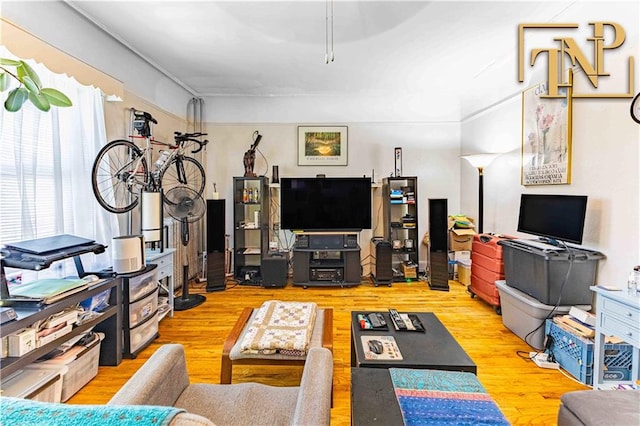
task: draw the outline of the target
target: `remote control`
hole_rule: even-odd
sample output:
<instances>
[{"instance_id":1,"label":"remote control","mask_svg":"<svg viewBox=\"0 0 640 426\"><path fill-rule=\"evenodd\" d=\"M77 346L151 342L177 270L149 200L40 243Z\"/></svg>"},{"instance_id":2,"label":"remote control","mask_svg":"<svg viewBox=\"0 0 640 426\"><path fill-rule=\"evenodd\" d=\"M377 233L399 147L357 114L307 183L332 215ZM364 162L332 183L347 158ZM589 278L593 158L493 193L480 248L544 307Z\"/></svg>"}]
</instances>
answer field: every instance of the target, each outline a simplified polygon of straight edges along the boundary
<instances>
[{"instance_id":1,"label":"remote control","mask_svg":"<svg viewBox=\"0 0 640 426\"><path fill-rule=\"evenodd\" d=\"M391 319L394 324L394 328L397 330L406 330L407 328L406 324L404 322L397 311L397 310L393 309L389 309L389 314Z\"/></svg>"},{"instance_id":2,"label":"remote control","mask_svg":"<svg viewBox=\"0 0 640 426\"><path fill-rule=\"evenodd\" d=\"M371 324L374 328L380 328L386 326L386 323L381 315L377 313L369 313L367 316Z\"/></svg>"}]
</instances>

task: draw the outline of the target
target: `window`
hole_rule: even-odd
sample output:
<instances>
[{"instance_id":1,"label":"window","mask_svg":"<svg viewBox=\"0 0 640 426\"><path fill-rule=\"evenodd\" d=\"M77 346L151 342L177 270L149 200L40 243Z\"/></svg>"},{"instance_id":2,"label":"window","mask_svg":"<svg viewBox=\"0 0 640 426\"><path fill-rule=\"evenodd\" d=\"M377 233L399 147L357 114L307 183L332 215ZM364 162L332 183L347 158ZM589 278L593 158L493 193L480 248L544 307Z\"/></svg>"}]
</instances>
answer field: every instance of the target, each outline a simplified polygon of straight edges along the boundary
<instances>
[{"instance_id":1,"label":"window","mask_svg":"<svg viewBox=\"0 0 640 426\"><path fill-rule=\"evenodd\" d=\"M73 101L73 106L68 108L52 107L49 112L42 112L27 102L20 111L13 113L0 109L0 243L4 244L12 242L61 234L71 234L93 239L106 245L118 230L116 217L103 210L96 201L91 188L91 168L98 151L106 142L102 93L96 88L81 85L74 79L67 76L54 74L40 64L29 62L41 79L44 87L54 87L67 95ZM108 253L104 255L84 255L83 262L88 270L105 267L111 264ZM75 273L72 261L68 266L62 265L63 271L57 270L52 272L65 275ZM0 48L0 57L13 57L9 52Z\"/></svg>"}]
</instances>

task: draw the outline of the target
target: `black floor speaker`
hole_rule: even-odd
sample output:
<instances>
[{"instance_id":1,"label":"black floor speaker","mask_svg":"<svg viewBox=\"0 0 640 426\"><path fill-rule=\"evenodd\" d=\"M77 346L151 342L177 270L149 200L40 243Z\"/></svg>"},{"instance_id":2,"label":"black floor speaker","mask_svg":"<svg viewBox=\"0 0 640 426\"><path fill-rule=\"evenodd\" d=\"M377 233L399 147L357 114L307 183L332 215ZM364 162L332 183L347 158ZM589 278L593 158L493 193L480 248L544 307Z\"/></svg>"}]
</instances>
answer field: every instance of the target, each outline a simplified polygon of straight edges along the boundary
<instances>
[{"instance_id":1,"label":"black floor speaker","mask_svg":"<svg viewBox=\"0 0 640 426\"><path fill-rule=\"evenodd\" d=\"M219 199L217 200L207 200L206 228L207 242L207 280L206 291L209 292L225 290L226 286L225 267L225 200Z\"/></svg>"},{"instance_id":2,"label":"black floor speaker","mask_svg":"<svg viewBox=\"0 0 640 426\"><path fill-rule=\"evenodd\" d=\"M262 287L267 288L282 288L286 287L288 271L287 260L284 253L265 257L261 261L261 268Z\"/></svg>"},{"instance_id":3,"label":"black floor speaker","mask_svg":"<svg viewBox=\"0 0 640 426\"><path fill-rule=\"evenodd\" d=\"M391 286L393 280L392 257L392 246L390 242L381 238L373 238L371 241L371 253L372 257L371 266L371 277L376 287L381 284L385 284Z\"/></svg>"},{"instance_id":4,"label":"black floor speaker","mask_svg":"<svg viewBox=\"0 0 640 426\"><path fill-rule=\"evenodd\" d=\"M449 291L448 244L448 231L447 227L448 217L448 212L447 199L428 199L429 210L428 212L429 234L429 285L431 289L436 290Z\"/></svg>"}]
</instances>

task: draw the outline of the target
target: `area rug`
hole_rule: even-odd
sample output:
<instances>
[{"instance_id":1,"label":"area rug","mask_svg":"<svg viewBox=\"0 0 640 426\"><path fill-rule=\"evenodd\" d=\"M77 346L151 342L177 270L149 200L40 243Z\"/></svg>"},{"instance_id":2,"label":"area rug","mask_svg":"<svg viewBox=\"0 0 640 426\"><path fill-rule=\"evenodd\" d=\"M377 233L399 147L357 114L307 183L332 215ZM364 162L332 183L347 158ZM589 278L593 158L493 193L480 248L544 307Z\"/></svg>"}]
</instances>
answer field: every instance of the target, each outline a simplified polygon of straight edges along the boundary
<instances>
[{"instance_id":1,"label":"area rug","mask_svg":"<svg viewBox=\"0 0 640 426\"><path fill-rule=\"evenodd\" d=\"M465 372L458 372L394 368L389 369L397 400L400 407L405 425L506 425L510 424L491 397L487 393L474 374Z\"/></svg>"}]
</instances>

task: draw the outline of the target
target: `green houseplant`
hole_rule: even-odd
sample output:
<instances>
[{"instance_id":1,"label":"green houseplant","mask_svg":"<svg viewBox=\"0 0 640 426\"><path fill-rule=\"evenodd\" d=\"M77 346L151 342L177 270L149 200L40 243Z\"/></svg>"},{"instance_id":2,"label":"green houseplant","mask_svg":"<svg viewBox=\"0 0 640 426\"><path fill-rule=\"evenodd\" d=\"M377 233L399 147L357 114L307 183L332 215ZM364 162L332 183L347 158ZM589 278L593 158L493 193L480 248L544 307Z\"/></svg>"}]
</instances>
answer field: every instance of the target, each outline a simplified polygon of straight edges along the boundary
<instances>
[{"instance_id":1,"label":"green houseplant","mask_svg":"<svg viewBox=\"0 0 640 426\"><path fill-rule=\"evenodd\" d=\"M68 107L73 104L68 97L58 90L51 88L43 88L39 77L32 67L22 60L16 60L4 58L0 58L0 92L3 92L11 88L11 83L12 79L17 81L20 84L10 90L4 103L4 107L7 111L14 112L19 111L27 100L39 109L46 112L50 110L51 106ZM9 69L15 69L14 72Z\"/></svg>"}]
</instances>

